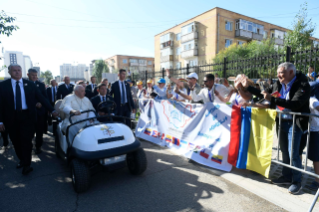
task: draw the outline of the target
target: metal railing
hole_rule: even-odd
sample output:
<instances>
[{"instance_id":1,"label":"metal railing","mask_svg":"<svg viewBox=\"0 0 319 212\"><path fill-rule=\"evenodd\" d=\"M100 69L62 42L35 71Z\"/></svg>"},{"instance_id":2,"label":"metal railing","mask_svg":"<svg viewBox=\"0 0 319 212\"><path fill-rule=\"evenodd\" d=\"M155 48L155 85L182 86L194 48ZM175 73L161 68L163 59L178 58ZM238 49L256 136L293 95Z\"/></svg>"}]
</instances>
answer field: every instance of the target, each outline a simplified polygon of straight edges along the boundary
<instances>
[{"instance_id":1,"label":"metal railing","mask_svg":"<svg viewBox=\"0 0 319 212\"><path fill-rule=\"evenodd\" d=\"M272 159L272 162L280 165L300 172L314 177L319 179L319 175L311 172L307 170L307 164L309 147L310 135L310 117L314 117L319 118L319 115L306 113L291 112L277 111L277 114L279 114L278 136L277 157L276 159ZM293 157L293 149L295 140L294 139L294 135L296 124L296 116L301 117L299 116L304 116L309 117L308 126L308 131L306 149L306 158L305 162L304 169L300 168L298 168L292 165ZM282 119L282 114L285 114L292 115L293 119L292 118L293 124L292 128L293 126L292 132L293 134L291 142L290 160L290 164L282 163L284 162L279 161L280 140L281 129ZM314 207L319 196L319 189L318 189L315 195L315 197L308 211L312 211Z\"/></svg>"}]
</instances>

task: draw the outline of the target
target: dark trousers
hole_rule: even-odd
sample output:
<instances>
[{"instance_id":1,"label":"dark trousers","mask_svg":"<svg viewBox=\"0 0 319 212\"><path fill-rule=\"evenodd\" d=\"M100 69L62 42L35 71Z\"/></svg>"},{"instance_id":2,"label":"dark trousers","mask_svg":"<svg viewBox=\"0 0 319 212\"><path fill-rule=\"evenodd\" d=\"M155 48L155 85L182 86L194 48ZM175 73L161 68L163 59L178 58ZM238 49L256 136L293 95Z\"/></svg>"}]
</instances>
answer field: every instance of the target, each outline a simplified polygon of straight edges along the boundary
<instances>
[{"instance_id":1,"label":"dark trousers","mask_svg":"<svg viewBox=\"0 0 319 212\"><path fill-rule=\"evenodd\" d=\"M128 103L127 103L123 105L120 105L118 108L118 115L121 116L130 118L131 113L131 109ZM124 120L123 118L123 121L127 126L131 128L131 121L130 119L126 119Z\"/></svg>"},{"instance_id":2,"label":"dark trousers","mask_svg":"<svg viewBox=\"0 0 319 212\"><path fill-rule=\"evenodd\" d=\"M43 135L45 127L45 115L37 115L36 130L36 148L41 148L41 147L43 143Z\"/></svg>"},{"instance_id":3,"label":"dark trousers","mask_svg":"<svg viewBox=\"0 0 319 212\"><path fill-rule=\"evenodd\" d=\"M7 146L9 142L8 141L8 133L6 129L5 131L1 132L1 136L3 140L3 146Z\"/></svg>"},{"instance_id":4,"label":"dark trousers","mask_svg":"<svg viewBox=\"0 0 319 212\"><path fill-rule=\"evenodd\" d=\"M26 109L26 111L18 112L15 113L13 119L14 117L14 125L9 128L8 131L11 140L15 150L17 156L20 161L21 166L30 166L31 164L32 152L32 139L34 136L35 131L35 127L34 123L30 123L31 116L30 118L29 113Z\"/></svg>"},{"instance_id":5,"label":"dark trousers","mask_svg":"<svg viewBox=\"0 0 319 212\"><path fill-rule=\"evenodd\" d=\"M47 126L49 125L53 125L53 134L55 137L56 133L57 127L58 122L57 119L56 119L51 115L53 114L48 113L47 116ZM51 103L52 107L54 107L54 103L52 101Z\"/></svg>"}]
</instances>

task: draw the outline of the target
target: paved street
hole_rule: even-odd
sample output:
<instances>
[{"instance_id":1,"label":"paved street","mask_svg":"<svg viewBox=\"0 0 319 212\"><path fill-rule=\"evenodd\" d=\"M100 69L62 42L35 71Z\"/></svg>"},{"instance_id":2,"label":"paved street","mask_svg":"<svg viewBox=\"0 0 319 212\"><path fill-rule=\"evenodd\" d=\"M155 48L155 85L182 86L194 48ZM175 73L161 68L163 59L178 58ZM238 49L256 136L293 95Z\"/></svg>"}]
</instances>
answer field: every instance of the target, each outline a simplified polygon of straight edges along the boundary
<instances>
[{"instance_id":1,"label":"paved street","mask_svg":"<svg viewBox=\"0 0 319 212\"><path fill-rule=\"evenodd\" d=\"M219 211L284 211L283 209L228 181L222 178L204 170L197 165L188 162L183 158L147 142L142 142L147 155L148 163L148 170L141 176L131 176L126 168L110 173L103 170L93 174L90 190L85 193L77 194L73 191L69 170L65 163L54 155L54 139L51 135L45 135L45 141L44 152L38 156L33 155L33 163L34 171L27 176L21 176L21 170L15 168L17 160L11 144L7 150L0 150L0 207L2 212L7 211L114 211L118 212L125 211Z\"/></svg>"}]
</instances>

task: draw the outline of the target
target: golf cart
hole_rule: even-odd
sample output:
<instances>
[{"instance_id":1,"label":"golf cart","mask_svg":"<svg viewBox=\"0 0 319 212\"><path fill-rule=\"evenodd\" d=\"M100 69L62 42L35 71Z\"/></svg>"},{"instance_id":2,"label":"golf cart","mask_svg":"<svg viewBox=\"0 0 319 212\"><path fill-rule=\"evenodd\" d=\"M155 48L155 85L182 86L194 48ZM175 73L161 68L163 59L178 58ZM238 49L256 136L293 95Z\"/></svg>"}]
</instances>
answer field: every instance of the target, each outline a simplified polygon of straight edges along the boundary
<instances>
[{"instance_id":1,"label":"golf cart","mask_svg":"<svg viewBox=\"0 0 319 212\"><path fill-rule=\"evenodd\" d=\"M94 110L82 111L80 115L87 114L94 114L94 115L76 122L71 120L76 116L71 114L69 118L70 124L64 133L62 130L62 123L60 120L57 127L57 133L55 137L55 150L57 157L65 159L70 166L73 185L76 192L84 192L89 188L90 180L90 171L93 167L102 166L110 170L118 169L127 166L131 174L136 175L142 174L147 169L147 161L145 153L141 146L140 141L136 139L129 127L117 120L123 120L128 118L110 115L110 110L114 111L116 107L114 102L107 101L102 103L106 109L108 115L101 117L96 114ZM56 108L62 103L57 103ZM60 110L60 115L62 114Z\"/></svg>"}]
</instances>

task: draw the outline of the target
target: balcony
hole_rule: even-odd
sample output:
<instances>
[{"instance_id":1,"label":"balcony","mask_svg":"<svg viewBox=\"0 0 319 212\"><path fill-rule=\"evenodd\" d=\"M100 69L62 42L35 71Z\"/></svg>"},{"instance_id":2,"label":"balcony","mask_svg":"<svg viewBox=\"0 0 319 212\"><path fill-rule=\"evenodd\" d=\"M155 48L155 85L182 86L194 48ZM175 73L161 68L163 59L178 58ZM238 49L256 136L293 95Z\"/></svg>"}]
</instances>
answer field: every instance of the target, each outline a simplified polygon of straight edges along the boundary
<instances>
[{"instance_id":1,"label":"balcony","mask_svg":"<svg viewBox=\"0 0 319 212\"><path fill-rule=\"evenodd\" d=\"M172 55L169 55L165 56L161 56L160 58L160 62L165 62L174 61L174 56Z\"/></svg>"},{"instance_id":2,"label":"balcony","mask_svg":"<svg viewBox=\"0 0 319 212\"><path fill-rule=\"evenodd\" d=\"M137 62L130 62L130 66L139 66L139 63Z\"/></svg>"},{"instance_id":3,"label":"balcony","mask_svg":"<svg viewBox=\"0 0 319 212\"><path fill-rule=\"evenodd\" d=\"M181 37L181 43L183 43L191 40L198 39L198 32L191 32L191 33L184 35Z\"/></svg>"},{"instance_id":4,"label":"balcony","mask_svg":"<svg viewBox=\"0 0 319 212\"><path fill-rule=\"evenodd\" d=\"M187 58L191 57L198 56L198 50L196 49L192 49L190 50L186 50L188 51L181 52L181 58Z\"/></svg>"},{"instance_id":5,"label":"balcony","mask_svg":"<svg viewBox=\"0 0 319 212\"><path fill-rule=\"evenodd\" d=\"M161 43L161 49L167 48L168 47L172 48L174 45L174 41L170 40L168 41L167 41L163 43Z\"/></svg>"},{"instance_id":6,"label":"balcony","mask_svg":"<svg viewBox=\"0 0 319 212\"><path fill-rule=\"evenodd\" d=\"M245 40L252 40L253 36L252 34L254 33L244 30L240 29L236 29L238 30L235 30L235 37L238 37Z\"/></svg>"},{"instance_id":7,"label":"balcony","mask_svg":"<svg viewBox=\"0 0 319 212\"><path fill-rule=\"evenodd\" d=\"M283 47L284 43L284 40L279 38L273 38L276 45L282 45Z\"/></svg>"},{"instance_id":8,"label":"balcony","mask_svg":"<svg viewBox=\"0 0 319 212\"><path fill-rule=\"evenodd\" d=\"M254 41L255 40L262 41L263 39L263 35L261 34L253 33L252 35L254 36L252 37Z\"/></svg>"}]
</instances>

